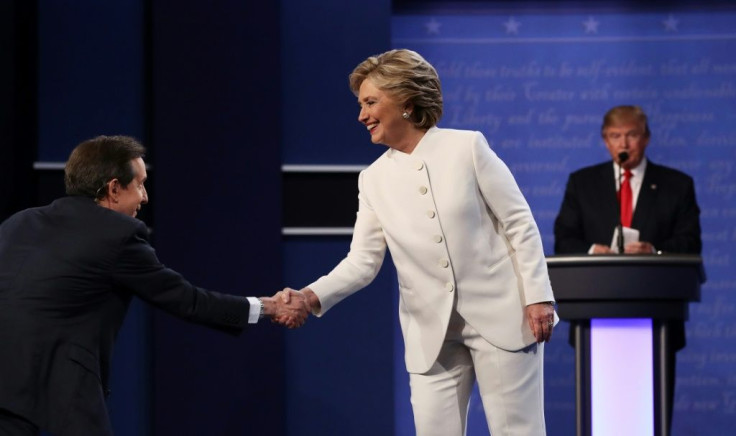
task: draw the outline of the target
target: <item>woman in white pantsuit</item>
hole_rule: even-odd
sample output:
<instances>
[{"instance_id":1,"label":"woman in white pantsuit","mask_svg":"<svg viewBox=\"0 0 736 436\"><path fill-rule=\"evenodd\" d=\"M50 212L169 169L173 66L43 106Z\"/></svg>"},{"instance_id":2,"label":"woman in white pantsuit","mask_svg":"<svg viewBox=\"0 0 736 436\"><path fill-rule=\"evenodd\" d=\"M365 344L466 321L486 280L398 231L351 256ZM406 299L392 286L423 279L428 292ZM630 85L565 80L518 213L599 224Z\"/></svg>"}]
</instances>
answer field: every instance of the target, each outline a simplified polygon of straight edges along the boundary
<instances>
[{"instance_id":1,"label":"woman in white pantsuit","mask_svg":"<svg viewBox=\"0 0 736 436\"><path fill-rule=\"evenodd\" d=\"M543 344L548 341L557 319L539 232L528 205L506 165L494 153L480 132L436 128L442 112L442 94L436 70L418 54L411 50L393 50L365 60L350 74L350 87L357 96L360 107L359 121L366 127L373 143L386 145L390 148L359 175L359 207L349 254L332 271L293 295L288 287L282 298L304 297L319 317L340 301L370 283L378 272L388 247L398 273L400 300L399 315L406 347L405 362L410 375L412 404L418 436L459 436L465 433L468 403L473 384L477 379L491 435L544 435L543 390Z\"/></svg>"}]
</instances>

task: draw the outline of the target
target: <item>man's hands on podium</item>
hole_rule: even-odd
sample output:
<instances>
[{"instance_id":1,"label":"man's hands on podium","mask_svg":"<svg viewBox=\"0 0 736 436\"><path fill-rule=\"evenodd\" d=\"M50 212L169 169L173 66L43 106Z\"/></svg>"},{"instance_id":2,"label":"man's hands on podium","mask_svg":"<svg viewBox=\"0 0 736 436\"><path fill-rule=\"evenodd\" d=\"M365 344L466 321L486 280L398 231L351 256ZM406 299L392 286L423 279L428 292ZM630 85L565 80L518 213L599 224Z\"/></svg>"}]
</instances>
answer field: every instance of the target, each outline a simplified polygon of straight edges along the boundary
<instances>
[{"instance_id":1,"label":"man's hands on podium","mask_svg":"<svg viewBox=\"0 0 736 436\"><path fill-rule=\"evenodd\" d=\"M634 242L630 242L624 246L624 252L627 254L650 254L655 253L655 248L651 243L643 241L638 241ZM615 254L615 252L608 246L600 244L593 244L590 254Z\"/></svg>"}]
</instances>

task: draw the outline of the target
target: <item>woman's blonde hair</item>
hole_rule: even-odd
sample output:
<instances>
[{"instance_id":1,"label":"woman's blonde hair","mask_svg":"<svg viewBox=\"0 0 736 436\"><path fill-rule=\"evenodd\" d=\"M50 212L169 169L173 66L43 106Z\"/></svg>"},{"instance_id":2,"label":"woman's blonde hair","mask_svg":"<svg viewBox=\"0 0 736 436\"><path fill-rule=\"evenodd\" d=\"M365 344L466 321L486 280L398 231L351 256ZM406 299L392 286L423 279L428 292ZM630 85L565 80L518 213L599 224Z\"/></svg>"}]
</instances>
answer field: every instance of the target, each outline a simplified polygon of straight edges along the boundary
<instances>
[{"instance_id":1,"label":"woman's blonde hair","mask_svg":"<svg viewBox=\"0 0 736 436\"><path fill-rule=\"evenodd\" d=\"M417 128L427 129L436 125L442 115L443 107L443 102L439 77L434 67L416 52L405 49L396 49L374 56L369 57L358 65L349 76L350 89L357 97L361 85L365 79L370 78L373 84L378 88L403 104L411 103L414 107L409 119Z\"/></svg>"}]
</instances>

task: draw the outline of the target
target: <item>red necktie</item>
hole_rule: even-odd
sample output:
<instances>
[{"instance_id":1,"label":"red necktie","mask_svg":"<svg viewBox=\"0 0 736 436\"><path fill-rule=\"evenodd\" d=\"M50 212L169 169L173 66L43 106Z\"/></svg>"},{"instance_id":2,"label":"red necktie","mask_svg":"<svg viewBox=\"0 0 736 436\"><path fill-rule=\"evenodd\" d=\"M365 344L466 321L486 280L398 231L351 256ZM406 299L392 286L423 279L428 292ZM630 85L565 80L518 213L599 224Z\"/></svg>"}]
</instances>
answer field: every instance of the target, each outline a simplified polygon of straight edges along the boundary
<instances>
[{"instance_id":1,"label":"red necktie","mask_svg":"<svg viewBox=\"0 0 736 436\"><path fill-rule=\"evenodd\" d=\"M620 200L621 222L623 226L630 227L631 225L633 207L633 197L630 182L632 175L631 171L627 169L624 173L625 178L621 185L620 192Z\"/></svg>"}]
</instances>

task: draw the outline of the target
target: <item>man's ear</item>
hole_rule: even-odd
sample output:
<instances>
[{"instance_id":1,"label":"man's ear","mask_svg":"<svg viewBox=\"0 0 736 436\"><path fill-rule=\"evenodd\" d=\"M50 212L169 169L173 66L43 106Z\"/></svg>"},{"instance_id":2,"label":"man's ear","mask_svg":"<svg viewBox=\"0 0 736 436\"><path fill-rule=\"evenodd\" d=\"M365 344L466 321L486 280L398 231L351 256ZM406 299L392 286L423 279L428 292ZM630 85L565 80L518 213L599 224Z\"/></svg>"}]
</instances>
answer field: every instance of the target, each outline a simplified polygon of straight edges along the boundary
<instances>
[{"instance_id":1,"label":"man's ear","mask_svg":"<svg viewBox=\"0 0 736 436\"><path fill-rule=\"evenodd\" d=\"M121 186L118 179L112 179L108 184L108 197L112 202L116 202L118 201L118 197L121 187Z\"/></svg>"}]
</instances>

